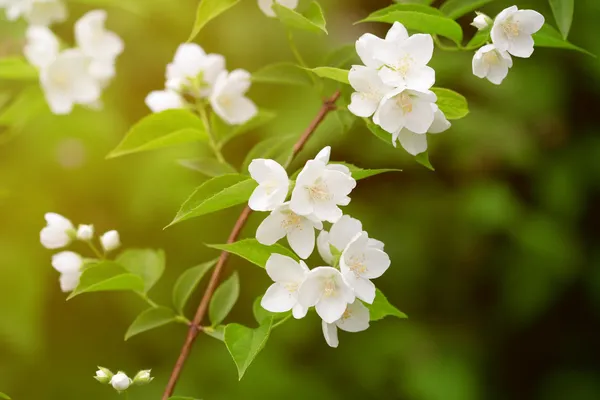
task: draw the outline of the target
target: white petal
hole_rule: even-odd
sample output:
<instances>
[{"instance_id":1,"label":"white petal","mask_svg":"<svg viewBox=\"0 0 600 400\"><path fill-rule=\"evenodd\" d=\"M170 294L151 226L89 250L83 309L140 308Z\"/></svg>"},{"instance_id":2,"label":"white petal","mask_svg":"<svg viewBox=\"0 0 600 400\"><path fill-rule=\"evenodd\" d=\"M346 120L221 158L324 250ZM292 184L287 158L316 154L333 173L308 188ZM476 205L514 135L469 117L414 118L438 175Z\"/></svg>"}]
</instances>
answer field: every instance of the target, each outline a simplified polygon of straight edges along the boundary
<instances>
[{"instance_id":1,"label":"white petal","mask_svg":"<svg viewBox=\"0 0 600 400\"><path fill-rule=\"evenodd\" d=\"M445 114L441 111L437 105L432 104L434 111L434 119L432 124L428 130L428 133L437 134L445 131L451 127L451 123L446 119Z\"/></svg>"},{"instance_id":2,"label":"white petal","mask_svg":"<svg viewBox=\"0 0 600 400\"><path fill-rule=\"evenodd\" d=\"M519 29L530 35L534 34L541 29L544 24L545 20L543 15L533 10L520 10L515 12L513 18L515 22L519 24Z\"/></svg>"},{"instance_id":3,"label":"white petal","mask_svg":"<svg viewBox=\"0 0 600 400\"><path fill-rule=\"evenodd\" d=\"M370 33L366 33L359 38L356 43L356 49L357 53L364 64L369 67L377 68L381 66L381 62L374 58L374 54L377 49L384 44L384 40Z\"/></svg>"},{"instance_id":4,"label":"white petal","mask_svg":"<svg viewBox=\"0 0 600 400\"><path fill-rule=\"evenodd\" d=\"M195 78L200 72L205 62L206 54L202 47L194 43L184 43L178 47L174 56L173 63L169 64L167 71L167 79L180 79Z\"/></svg>"},{"instance_id":5,"label":"white petal","mask_svg":"<svg viewBox=\"0 0 600 400\"><path fill-rule=\"evenodd\" d=\"M416 155L421 153L427 150L427 139L425 134L417 134L406 129L402 129L399 133L398 138L402 146L408 153L412 155Z\"/></svg>"},{"instance_id":6,"label":"white petal","mask_svg":"<svg viewBox=\"0 0 600 400\"><path fill-rule=\"evenodd\" d=\"M317 313L325 322L332 323L341 318L344 313L347 304L345 300L340 296L333 296L327 297L323 296L314 307Z\"/></svg>"},{"instance_id":7,"label":"white petal","mask_svg":"<svg viewBox=\"0 0 600 400\"><path fill-rule=\"evenodd\" d=\"M509 69L508 66L504 65L493 65L495 66L491 66L487 75L487 79L492 83L498 85L500 85L504 79L505 79L508 74Z\"/></svg>"},{"instance_id":8,"label":"white petal","mask_svg":"<svg viewBox=\"0 0 600 400\"><path fill-rule=\"evenodd\" d=\"M352 271L344 272L344 278L348 283L348 284L353 290L356 297L366 302L367 303L372 304L374 300L376 292L375 286L370 280L356 276Z\"/></svg>"},{"instance_id":9,"label":"white petal","mask_svg":"<svg viewBox=\"0 0 600 400\"><path fill-rule=\"evenodd\" d=\"M80 271L83 264L83 260L80 255L71 251L63 251L52 256L52 263L53 268L62 274L71 274Z\"/></svg>"},{"instance_id":10,"label":"white petal","mask_svg":"<svg viewBox=\"0 0 600 400\"><path fill-rule=\"evenodd\" d=\"M295 319L301 319L305 317L308 311L308 308L301 305L302 304L297 303L293 306L292 310L292 314Z\"/></svg>"},{"instance_id":11,"label":"white petal","mask_svg":"<svg viewBox=\"0 0 600 400\"><path fill-rule=\"evenodd\" d=\"M303 266L291 258L274 252L267 261L266 266L266 272L273 281L283 283L299 283L304 281L306 271Z\"/></svg>"},{"instance_id":12,"label":"white petal","mask_svg":"<svg viewBox=\"0 0 600 400\"><path fill-rule=\"evenodd\" d=\"M62 274L59 279L61 290L64 292L70 292L74 290L78 285L80 280L81 272L76 272L72 273Z\"/></svg>"},{"instance_id":13,"label":"white petal","mask_svg":"<svg viewBox=\"0 0 600 400\"><path fill-rule=\"evenodd\" d=\"M316 216L320 219L324 221L332 222L333 223L337 221L341 218L343 214L340 208L334 203L330 201L320 201L318 202L314 202L313 207L313 211Z\"/></svg>"},{"instance_id":14,"label":"white petal","mask_svg":"<svg viewBox=\"0 0 600 400\"><path fill-rule=\"evenodd\" d=\"M278 283L275 283L268 288L266 292L261 301L261 306L266 310L272 312L284 312L288 311L292 309L296 303L296 300L292 293L289 291L282 285Z\"/></svg>"},{"instance_id":15,"label":"white petal","mask_svg":"<svg viewBox=\"0 0 600 400\"><path fill-rule=\"evenodd\" d=\"M328 345L333 348L337 348L339 344L337 329L336 324L331 323L327 323L324 321L322 321L322 329L325 340Z\"/></svg>"},{"instance_id":16,"label":"white petal","mask_svg":"<svg viewBox=\"0 0 600 400\"><path fill-rule=\"evenodd\" d=\"M530 34L522 33L510 40L509 46L507 50L510 54L514 56L523 58L527 58L531 56L534 50L534 41Z\"/></svg>"},{"instance_id":17,"label":"white petal","mask_svg":"<svg viewBox=\"0 0 600 400\"><path fill-rule=\"evenodd\" d=\"M483 56L487 51L483 49L487 46L484 46L478 50L473 57L472 62L472 71L474 75L480 78L485 78L489 71L489 64L485 63L483 59ZM492 46L494 45L487 45Z\"/></svg>"},{"instance_id":18,"label":"white petal","mask_svg":"<svg viewBox=\"0 0 600 400\"><path fill-rule=\"evenodd\" d=\"M46 227L41 230L40 235L40 241L43 246L48 249L56 249L64 247L68 245L71 241L70 236L63 230L58 228L50 227Z\"/></svg>"},{"instance_id":19,"label":"white petal","mask_svg":"<svg viewBox=\"0 0 600 400\"><path fill-rule=\"evenodd\" d=\"M389 267L391 263L390 259L387 253L382 250L377 249L373 248L366 248L364 252L365 259L364 262L368 269L361 275L365 278L370 279L374 279L379 277L384 274Z\"/></svg>"},{"instance_id":20,"label":"white petal","mask_svg":"<svg viewBox=\"0 0 600 400\"><path fill-rule=\"evenodd\" d=\"M386 41L395 42L402 42L409 38L408 33L405 27L399 22L394 22L394 23L387 33L385 39Z\"/></svg>"},{"instance_id":21,"label":"white petal","mask_svg":"<svg viewBox=\"0 0 600 400\"><path fill-rule=\"evenodd\" d=\"M55 213L45 213L44 217L47 223L50 227L61 229L66 231L67 230L74 229L74 227L70 220L59 214Z\"/></svg>"},{"instance_id":22,"label":"white petal","mask_svg":"<svg viewBox=\"0 0 600 400\"><path fill-rule=\"evenodd\" d=\"M373 119L374 122L387 132L394 133L404 127L405 121L405 117L402 111L398 106L396 102L395 96L401 92L397 90L384 97L379 107L375 113Z\"/></svg>"},{"instance_id":23,"label":"white petal","mask_svg":"<svg viewBox=\"0 0 600 400\"><path fill-rule=\"evenodd\" d=\"M27 39L27 43L24 48L24 55L31 64L39 68L43 68L52 63L57 56L59 51L59 41L52 31L46 27L38 26L30 26L27 30L26 35Z\"/></svg>"},{"instance_id":24,"label":"white petal","mask_svg":"<svg viewBox=\"0 0 600 400\"><path fill-rule=\"evenodd\" d=\"M172 91L166 90L162 91L153 91L146 96L145 102L148 107L152 112L157 113L169 109L175 109L184 108L185 106L183 98L178 94Z\"/></svg>"},{"instance_id":25,"label":"white petal","mask_svg":"<svg viewBox=\"0 0 600 400\"><path fill-rule=\"evenodd\" d=\"M285 217L282 213L275 210L268 216L262 222L257 229L256 236L257 241L262 244L267 245L272 245L274 244L285 236L286 236L286 232L283 227L283 223L285 219Z\"/></svg>"},{"instance_id":26,"label":"white petal","mask_svg":"<svg viewBox=\"0 0 600 400\"><path fill-rule=\"evenodd\" d=\"M415 34L406 39L402 44L402 49L408 53L418 64L425 65L431 60L433 53L434 46L432 36L428 34Z\"/></svg>"},{"instance_id":27,"label":"white petal","mask_svg":"<svg viewBox=\"0 0 600 400\"><path fill-rule=\"evenodd\" d=\"M368 308L363 305L360 301L357 300L353 303L348 305L346 313L350 316L341 319L336 322L337 327L345 331L350 332L358 332L366 330L369 326L370 314Z\"/></svg>"},{"instance_id":28,"label":"white petal","mask_svg":"<svg viewBox=\"0 0 600 400\"><path fill-rule=\"evenodd\" d=\"M315 276L314 271L323 267L317 267L307 274L305 281L301 284L298 290L298 302L303 306L307 308L315 305L319 300L322 294L323 290L323 285L322 281Z\"/></svg>"},{"instance_id":29,"label":"white petal","mask_svg":"<svg viewBox=\"0 0 600 400\"><path fill-rule=\"evenodd\" d=\"M325 262L329 265L331 265L333 261L333 256L330 249L329 236L329 232L322 230L317 239L317 248L320 255ZM337 223L342 220L346 216L343 216Z\"/></svg>"},{"instance_id":30,"label":"white petal","mask_svg":"<svg viewBox=\"0 0 600 400\"><path fill-rule=\"evenodd\" d=\"M325 164L329 163L331 151L331 146L327 146L320 150L319 153L315 156L314 160L317 160Z\"/></svg>"},{"instance_id":31,"label":"white petal","mask_svg":"<svg viewBox=\"0 0 600 400\"><path fill-rule=\"evenodd\" d=\"M384 249L384 243L381 241L371 238L369 238L368 245L370 247L378 249L383 251Z\"/></svg>"},{"instance_id":32,"label":"white petal","mask_svg":"<svg viewBox=\"0 0 600 400\"><path fill-rule=\"evenodd\" d=\"M331 228L329 234L329 242L337 249L342 252L354 237L362 231L362 224L359 220L344 214Z\"/></svg>"},{"instance_id":33,"label":"white petal","mask_svg":"<svg viewBox=\"0 0 600 400\"><path fill-rule=\"evenodd\" d=\"M348 106L348 110L353 114L359 117L367 118L374 114L377 109L379 105L379 101L368 95L364 93L354 92L351 96L351 101Z\"/></svg>"},{"instance_id":34,"label":"white petal","mask_svg":"<svg viewBox=\"0 0 600 400\"><path fill-rule=\"evenodd\" d=\"M253 159L249 166L248 170L252 178L260 184L273 180L280 183L288 180L287 173L283 167L276 161L269 159Z\"/></svg>"},{"instance_id":35,"label":"white petal","mask_svg":"<svg viewBox=\"0 0 600 400\"><path fill-rule=\"evenodd\" d=\"M315 243L315 236L313 224L308 219L304 219L297 228L291 230L287 235L288 242L290 246L300 258L305 259L311 255L314 249Z\"/></svg>"},{"instance_id":36,"label":"white petal","mask_svg":"<svg viewBox=\"0 0 600 400\"><path fill-rule=\"evenodd\" d=\"M413 101L412 106L412 110L406 115L405 124L405 128L413 132L418 134L422 134L426 133L429 128L432 124L434 119L434 112L431 106L431 103L424 101Z\"/></svg>"},{"instance_id":37,"label":"white petal","mask_svg":"<svg viewBox=\"0 0 600 400\"><path fill-rule=\"evenodd\" d=\"M414 67L409 70L406 75L405 79L407 88L421 91L430 89L434 85L435 81L435 72L432 67L427 66L423 66L418 68Z\"/></svg>"}]
</instances>

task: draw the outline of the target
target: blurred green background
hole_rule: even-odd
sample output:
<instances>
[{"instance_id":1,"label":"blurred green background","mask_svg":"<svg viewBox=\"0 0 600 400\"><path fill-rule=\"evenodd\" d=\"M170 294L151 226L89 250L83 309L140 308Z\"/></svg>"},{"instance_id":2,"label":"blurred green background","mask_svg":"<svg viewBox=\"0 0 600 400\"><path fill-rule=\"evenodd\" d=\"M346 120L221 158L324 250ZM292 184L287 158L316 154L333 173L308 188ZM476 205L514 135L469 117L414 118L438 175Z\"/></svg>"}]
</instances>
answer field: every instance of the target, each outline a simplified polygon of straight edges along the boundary
<instances>
[{"instance_id":1,"label":"blurred green background","mask_svg":"<svg viewBox=\"0 0 600 400\"><path fill-rule=\"evenodd\" d=\"M517 59L505 82L498 87L471 75L471 54L435 52L432 64L437 72L437 86L449 87L467 96L472 113L443 134L430 138L433 173L374 137L359 123L344 135L328 120L299 156L298 165L327 143L333 146L333 158L365 167L403 168L403 173L391 173L360 181L346 212L362 220L370 235L385 242L393 266L377 283L392 303L410 316L410 320L384 319L360 334L340 333L340 348L330 349L322 338L320 323L315 315L279 327L240 383L224 344L206 336L200 336L175 393L206 399L349 399L464 400L487 399L591 400L600 398L600 133L597 114L600 107L600 65L597 59L564 50L537 49L531 59ZM124 247L162 247L167 253L167 272L151 294L160 303L169 303L171 286L182 271L217 255L202 244L224 242L240 210L236 208L203 217L164 230L185 198L206 178L177 164L175 160L203 153L194 145L109 160L104 158L132 124L148 113L143 101L148 91L163 88L165 67L191 30L197 0L130 0L137 12L109 6L108 27L123 36L127 49L117 62L118 75L104 94L105 108L99 112L78 108L69 116L52 116L44 105L32 104L8 123L1 118L0 170L0 388L16 400L49 399L111 399L118 395L92 379L97 364L131 373L151 367L156 381L131 393L131 399L159 399L186 333L185 326L165 327L123 342L124 330L146 305L131 294L89 294L67 302L58 285L58 274L49 266L52 253L38 243L44 212L55 211L78 223L94 223L98 232L119 229ZM243 68L253 71L276 61L293 60L280 23L261 14L254 0L246 0L207 26L196 40L208 51L226 55L228 69ZM301 133L320 107L319 95L306 88L254 84L250 95L260 107L276 111L279 117L263 129L235 140L224 150L229 160L238 167L249 150L261 137ZM353 42L366 31L384 35L387 24L352 24L390 1L381 0L323 0L330 36L297 35L299 46L312 66L318 66L331 49ZM238 270L242 279L241 297L228 320L253 325L251 302L271 284L265 272L233 256L226 271ZM600 1L578 0L570 41L600 55ZM24 24L1 21L0 55L18 54L22 48ZM69 3L71 19L55 27L62 40L73 43L72 22L96 5L90 0ZM543 13L550 24L555 24L546 0L516 2L520 8L531 7ZM2 82L0 92L5 99L23 89L23 83ZM492 16L514 2L498 0L482 9ZM254 215L242 235L249 238L264 215ZM471 15L460 20L469 36ZM198 294L191 300L189 314L198 302Z\"/></svg>"}]
</instances>

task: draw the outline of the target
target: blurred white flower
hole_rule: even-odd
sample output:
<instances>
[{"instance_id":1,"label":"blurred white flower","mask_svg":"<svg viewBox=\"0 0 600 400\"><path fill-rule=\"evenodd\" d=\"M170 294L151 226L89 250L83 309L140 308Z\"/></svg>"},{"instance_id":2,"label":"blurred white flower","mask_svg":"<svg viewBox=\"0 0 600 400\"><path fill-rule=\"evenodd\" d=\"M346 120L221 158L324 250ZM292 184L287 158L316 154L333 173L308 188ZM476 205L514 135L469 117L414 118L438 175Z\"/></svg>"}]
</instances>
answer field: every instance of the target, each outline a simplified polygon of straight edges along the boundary
<instances>
[{"instance_id":1,"label":"blurred white flower","mask_svg":"<svg viewBox=\"0 0 600 400\"><path fill-rule=\"evenodd\" d=\"M13 21L23 16L30 25L43 26L47 26L53 23L65 21L67 17L67 10L63 0L5 0L0 6L5 6L7 19Z\"/></svg>"},{"instance_id":2,"label":"blurred white flower","mask_svg":"<svg viewBox=\"0 0 600 400\"><path fill-rule=\"evenodd\" d=\"M49 249L58 249L67 246L71 241L75 233L73 224L66 218L56 213L46 213L45 218L47 225L40 231L40 240L43 246Z\"/></svg>"},{"instance_id":3,"label":"blurred white flower","mask_svg":"<svg viewBox=\"0 0 600 400\"><path fill-rule=\"evenodd\" d=\"M476 12L476 16L471 24L469 24L473 26L479 30L483 30L488 28L493 22L491 18L485 14L478 12Z\"/></svg>"},{"instance_id":4,"label":"blurred white flower","mask_svg":"<svg viewBox=\"0 0 600 400\"><path fill-rule=\"evenodd\" d=\"M304 317L307 313L308 307L301 305L298 300L298 290L304 281L309 271L305 263L301 260L297 262L291 258L280 254L274 253L269 258L266 265L266 270L269 277L275 282L267 290L261 301L261 306L268 311L273 312L285 312L291 310L295 319L299 319Z\"/></svg>"},{"instance_id":5,"label":"blurred white flower","mask_svg":"<svg viewBox=\"0 0 600 400\"><path fill-rule=\"evenodd\" d=\"M289 188L289 182L287 174L285 170L280 164L273 160L267 159L254 159L250 164L248 168L251 177L259 184L250 197L248 204L251 209L257 211L270 211L283 204L287 195Z\"/></svg>"},{"instance_id":6,"label":"blurred white flower","mask_svg":"<svg viewBox=\"0 0 600 400\"><path fill-rule=\"evenodd\" d=\"M100 238L101 245L105 252L109 252L116 249L121 246L120 238L119 233L115 230L111 230L103 234Z\"/></svg>"},{"instance_id":7,"label":"blurred white flower","mask_svg":"<svg viewBox=\"0 0 600 400\"><path fill-rule=\"evenodd\" d=\"M241 69L237 69L229 73L225 71L220 73L215 83L213 91L210 97L210 103L215 113L228 124L233 125L237 125L242 124L253 118L258 112L256 105L249 99L245 95L249 89L251 84L251 76L249 72Z\"/></svg>"},{"instance_id":8,"label":"blurred white flower","mask_svg":"<svg viewBox=\"0 0 600 400\"><path fill-rule=\"evenodd\" d=\"M61 274L59 279L61 290L64 292L69 292L75 289L79 283L79 281L81 274L81 269L83 265L83 259L79 254L69 251L64 251L53 255L51 263L54 269L58 271Z\"/></svg>"},{"instance_id":9,"label":"blurred white flower","mask_svg":"<svg viewBox=\"0 0 600 400\"><path fill-rule=\"evenodd\" d=\"M437 101L436 95L430 91L420 91L398 88L387 94L383 99L380 106L374 115L373 122L386 131L393 134L405 128L413 132L421 134L426 132L432 124L434 119L434 111L431 104Z\"/></svg>"},{"instance_id":10,"label":"blurred white flower","mask_svg":"<svg viewBox=\"0 0 600 400\"><path fill-rule=\"evenodd\" d=\"M507 51L498 50L493 44L489 44L480 48L475 54L472 61L472 69L475 76L488 79L492 83L498 85L505 79L508 74L509 69L512 67L513 63L511 56Z\"/></svg>"},{"instance_id":11,"label":"blurred white flower","mask_svg":"<svg viewBox=\"0 0 600 400\"><path fill-rule=\"evenodd\" d=\"M211 93L213 87L218 77L225 69L225 60L222 55L214 54L206 54L202 47L194 43L186 43L180 45L176 52L172 63L168 64L166 75L166 88L181 93L189 93L197 97L208 97Z\"/></svg>"},{"instance_id":12,"label":"blurred white flower","mask_svg":"<svg viewBox=\"0 0 600 400\"><path fill-rule=\"evenodd\" d=\"M392 144L396 147L396 141L399 141L402 147L411 155L416 155L426 151L428 146L427 141L427 134L418 134L413 132L406 128L403 128L402 130L392 135ZM427 131L428 134L435 134L443 132L450 128L451 124L446 118L444 114L437 105L432 103L431 106L434 113L434 119Z\"/></svg>"},{"instance_id":13,"label":"blurred white flower","mask_svg":"<svg viewBox=\"0 0 600 400\"><path fill-rule=\"evenodd\" d=\"M341 273L337 269L330 267L317 267L307 273L305 280L300 286L298 290L298 301L303 307L308 308L314 306L317 313L325 322L332 323L342 317L347 305L351 303L356 299L353 291L344 280Z\"/></svg>"},{"instance_id":14,"label":"blurred white flower","mask_svg":"<svg viewBox=\"0 0 600 400\"><path fill-rule=\"evenodd\" d=\"M110 383L114 389L120 392L127 390L132 383L132 380L124 373L119 371L119 372L112 377L110 381Z\"/></svg>"},{"instance_id":15,"label":"blurred white flower","mask_svg":"<svg viewBox=\"0 0 600 400\"><path fill-rule=\"evenodd\" d=\"M526 58L530 57L534 50L534 42L532 35L541 29L545 21L544 17L539 13L533 10L518 10L518 6L512 6L505 9L496 16L491 31L491 39L496 48L501 51L506 51L512 55L518 57Z\"/></svg>"},{"instance_id":16,"label":"blurred white flower","mask_svg":"<svg viewBox=\"0 0 600 400\"><path fill-rule=\"evenodd\" d=\"M76 236L78 240L84 241L88 241L92 239L94 234L94 226L92 225L84 225L82 224L78 226L78 227Z\"/></svg>"},{"instance_id":17,"label":"blurred white flower","mask_svg":"<svg viewBox=\"0 0 600 400\"><path fill-rule=\"evenodd\" d=\"M169 109L176 109L185 108L185 101L181 95L173 91L169 90L163 90L159 91L153 91L146 96L145 102L148 107L152 112L157 113Z\"/></svg>"},{"instance_id":18,"label":"blurred white flower","mask_svg":"<svg viewBox=\"0 0 600 400\"><path fill-rule=\"evenodd\" d=\"M323 320L322 323L322 327L325 340L330 347L337 348L339 343L338 338L337 328L341 329L348 332L359 332L368 329L370 317L369 311L359 300L355 300L353 303L348 305L341 318L332 323L328 323Z\"/></svg>"},{"instance_id":19,"label":"blurred white flower","mask_svg":"<svg viewBox=\"0 0 600 400\"><path fill-rule=\"evenodd\" d=\"M393 88L383 83L377 69L358 65L353 65L348 76L350 84L355 91L351 96L351 102L347 108L354 114L360 117L369 117L373 115L377 109L383 97L393 89Z\"/></svg>"},{"instance_id":20,"label":"blurred white flower","mask_svg":"<svg viewBox=\"0 0 600 400\"><path fill-rule=\"evenodd\" d=\"M272 8L273 4L276 3L293 10L297 7L299 0L258 0L258 4L263 13L270 17L275 17L276 15Z\"/></svg>"},{"instance_id":21,"label":"blurred white flower","mask_svg":"<svg viewBox=\"0 0 600 400\"><path fill-rule=\"evenodd\" d=\"M46 27L42 26L29 26L26 32L26 44L24 47L24 54L29 63L39 68L44 68L51 64L56 58L59 52L59 43L58 39L52 31Z\"/></svg>"}]
</instances>

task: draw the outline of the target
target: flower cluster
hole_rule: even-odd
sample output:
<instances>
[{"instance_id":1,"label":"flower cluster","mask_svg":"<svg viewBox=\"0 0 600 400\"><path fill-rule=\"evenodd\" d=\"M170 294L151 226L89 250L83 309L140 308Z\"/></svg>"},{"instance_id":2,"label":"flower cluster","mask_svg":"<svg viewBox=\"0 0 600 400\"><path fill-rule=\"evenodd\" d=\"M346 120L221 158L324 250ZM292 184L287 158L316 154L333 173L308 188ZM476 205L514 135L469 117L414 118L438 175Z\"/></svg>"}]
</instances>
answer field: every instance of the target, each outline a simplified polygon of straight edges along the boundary
<instances>
[{"instance_id":1,"label":"flower cluster","mask_svg":"<svg viewBox=\"0 0 600 400\"><path fill-rule=\"evenodd\" d=\"M191 107L203 107L208 103L219 117L230 125L237 125L245 123L256 115L258 111L256 105L245 96L251 85L251 74L243 69L238 69L228 72L225 68L225 59L222 55L214 54L207 54L199 45L192 43L180 44L176 52L172 63L167 66L166 73L165 89L151 92L146 98L146 105L154 112L159 112L164 110Z\"/></svg>"},{"instance_id":2,"label":"flower cluster","mask_svg":"<svg viewBox=\"0 0 600 400\"><path fill-rule=\"evenodd\" d=\"M137 373L133 379L129 378L124 372L120 371L114 375L109 369L99 366L94 379L103 384L109 384L119 393L126 391L132 384L137 385L144 385L150 383L154 378L150 376L152 370L142 370Z\"/></svg>"},{"instance_id":3,"label":"flower cluster","mask_svg":"<svg viewBox=\"0 0 600 400\"><path fill-rule=\"evenodd\" d=\"M490 24L493 24L491 28L491 36L492 44L487 44L483 46L475 53L472 63L473 74L480 78L486 78L492 83L498 85L504 80L513 64L511 56L529 58L534 50L534 42L532 35L541 29L545 21L541 14L533 10L519 10L517 6L512 6L499 13L493 21L486 15L479 13L471 24L481 30L488 29Z\"/></svg>"},{"instance_id":4,"label":"flower cluster","mask_svg":"<svg viewBox=\"0 0 600 400\"><path fill-rule=\"evenodd\" d=\"M77 47L61 50L59 40L50 29L44 26L30 26L26 31L27 42L24 49L24 54L28 61L39 70L40 82L51 111L56 114L67 114L71 112L75 104L96 108L100 106L100 98L103 90L115 75L115 64L117 56L123 52L124 45L120 37L116 34L105 29L104 25L107 15L104 10L95 10L87 13L75 23L75 36Z\"/></svg>"},{"instance_id":5,"label":"flower cluster","mask_svg":"<svg viewBox=\"0 0 600 400\"><path fill-rule=\"evenodd\" d=\"M13 21L23 17L30 25L39 26L48 26L54 23L63 22L67 17L67 8L62 0L0 0L0 7L5 9L7 19Z\"/></svg>"},{"instance_id":6,"label":"flower cluster","mask_svg":"<svg viewBox=\"0 0 600 400\"><path fill-rule=\"evenodd\" d=\"M275 17L276 15L272 8L273 4L276 3L280 5L291 9L295 9L298 5L299 0L258 0L258 5L262 12L266 15L270 17Z\"/></svg>"},{"instance_id":7,"label":"flower cluster","mask_svg":"<svg viewBox=\"0 0 600 400\"><path fill-rule=\"evenodd\" d=\"M275 282L267 290L261 301L262 307L271 312L291 312L296 319L305 317L309 308L314 306L317 313L322 319L323 333L328 344L332 347L338 346L337 328L351 332L366 330L369 325L369 311L363 303L373 304L376 290L371 280L380 277L390 265L390 259L383 249L383 243L368 237L360 221L342 213L340 206L348 205L350 201L349 195L357 184L346 165L329 163L330 147L325 147L314 159L307 162L297 177L290 200L286 201L290 184L285 169L273 160L259 159L253 160L249 167L250 174L259 184L249 200L249 207L255 211L271 211L258 228L256 234L257 241L266 245L272 245L284 237L301 260L297 261L281 254L272 254L266 264L267 275ZM310 269L303 260L311 255L315 247L315 229L321 231L316 240L317 249L325 265ZM329 231L324 230L323 222L332 223Z\"/></svg>"},{"instance_id":8,"label":"flower cluster","mask_svg":"<svg viewBox=\"0 0 600 400\"><path fill-rule=\"evenodd\" d=\"M416 34L409 36L405 27L396 21L383 39L369 33L363 35L356 41L356 50L364 65L356 65L351 68L348 77L351 85L356 92L352 94L351 103L348 107L353 114L363 118L373 117L373 122L392 135L392 142L395 147L398 140L406 151L414 156L427 150L427 133L439 133L448 129L450 125L445 116L436 104L437 96L430 90L435 82L435 71L427 65L432 58L434 45L430 34Z\"/></svg>"},{"instance_id":9,"label":"flower cluster","mask_svg":"<svg viewBox=\"0 0 600 400\"><path fill-rule=\"evenodd\" d=\"M102 256L93 244L94 234L94 229L93 225L79 225L76 229L70 220L56 213L46 213L45 218L47 225L40 231L40 240L42 245L48 249L59 249L69 246L74 240L78 240L87 243L98 257ZM59 281L62 292L69 292L73 290L77 287L85 262L84 258L78 253L71 251L62 251L52 256L52 267L60 273ZM103 252L107 253L121 246L119 234L116 230L111 230L100 236L99 239Z\"/></svg>"}]
</instances>

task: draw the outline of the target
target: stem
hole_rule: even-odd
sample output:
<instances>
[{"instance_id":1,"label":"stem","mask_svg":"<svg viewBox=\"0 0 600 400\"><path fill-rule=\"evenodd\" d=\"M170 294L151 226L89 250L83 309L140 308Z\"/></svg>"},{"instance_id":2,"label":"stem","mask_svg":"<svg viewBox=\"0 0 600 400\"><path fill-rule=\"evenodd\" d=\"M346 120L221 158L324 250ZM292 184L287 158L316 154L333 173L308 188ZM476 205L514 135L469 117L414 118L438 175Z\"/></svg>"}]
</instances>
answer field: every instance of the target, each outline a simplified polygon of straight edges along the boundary
<instances>
[{"instance_id":1,"label":"stem","mask_svg":"<svg viewBox=\"0 0 600 400\"><path fill-rule=\"evenodd\" d=\"M94 253L98 259L102 260L105 258L105 254L99 251L97 247L93 244L91 240L85 241Z\"/></svg>"},{"instance_id":2,"label":"stem","mask_svg":"<svg viewBox=\"0 0 600 400\"><path fill-rule=\"evenodd\" d=\"M205 106L199 105L198 104L197 109L199 114L202 120L207 132L209 140L209 143L218 160L222 163L226 163L224 156L223 156L212 131L212 128L208 116Z\"/></svg>"},{"instance_id":3,"label":"stem","mask_svg":"<svg viewBox=\"0 0 600 400\"><path fill-rule=\"evenodd\" d=\"M188 330L188 334L172 372L170 378L161 400L167 400L173 393L178 380L181 374L184 364L189 356L193 345L200 331L200 326L205 315L210 301L219 282L220 275L229 257L229 252L222 251L211 276L210 280L199 305L194 318ZM325 118L327 114L335 109L335 104L342 93L338 90L329 98L324 101L318 113L303 133L295 144L293 148L292 158L300 152L310 137ZM238 218L231 232L227 241L228 245L236 241L251 212L250 208L246 206Z\"/></svg>"},{"instance_id":4,"label":"stem","mask_svg":"<svg viewBox=\"0 0 600 400\"><path fill-rule=\"evenodd\" d=\"M279 321L273 325L272 325L271 329L273 329L281 325L288 320L291 316L291 314L290 314Z\"/></svg>"},{"instance_id":5,"label":"stem","mask_svg":"<svg viewBox=\"0 0 600 400\"><path fill-rule=\"evenodd\" d=\"M435 43L441 50L450 51L460 51L463 49L459 47L449 46L446 45L441 42L437 35L432 35Z\"/></svg>"},{"instance_id":6,"label":"stem","mask_svg":"<svg viewBox=\"0 0 600 400\"><path fill-rule=\"evenodd\" d=\"M292 52L297 61L302 67L306 69L310 69L310 68L303 58L301 54L295 44L293 37L292 31L288 29L287 34L288 42L290 46ZM311 80L315 84L317 84L317 81L315 77L312 72L305 70Z\"/></svg>"},{"instance_id":7,"label":"stem","mask_svg":"<svg viewBox=\"0 0 600 400\"><path fill-rule=\"evenodd\" d=\"M158 308L159 306L159 305L150 299L146 294L139 292L134 292L139 295L138 296L152 307L154 308Z\"/></svg>"}]
</instances>

